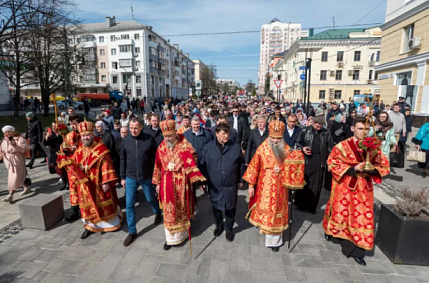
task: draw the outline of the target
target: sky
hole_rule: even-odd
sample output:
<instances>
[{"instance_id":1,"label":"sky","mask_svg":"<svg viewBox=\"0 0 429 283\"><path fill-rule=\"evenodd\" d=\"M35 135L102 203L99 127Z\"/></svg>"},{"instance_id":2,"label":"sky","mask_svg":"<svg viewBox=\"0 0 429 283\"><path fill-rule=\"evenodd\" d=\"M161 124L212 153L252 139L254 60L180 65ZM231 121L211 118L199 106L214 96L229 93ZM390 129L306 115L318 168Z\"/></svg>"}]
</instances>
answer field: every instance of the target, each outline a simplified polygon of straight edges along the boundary
<instances>
[{"instance_id":1,"label":"sky","mask_svg":"<svg viewBox=\"0 0 429 283\"><path fill-rule=\"evenodd\" d=\"M126 20L132 20L131 6L133 7L134 19L140 23L152 26L155 32L167 39L173 44L178 44L185 54L189 52L191 59L200 59L206 64L214 64L217 68L217 77L224 79L236 79L241 85L245 85L250 79L257 84L260 43L259 39L261 26L270 22L275 17L284 22L301 23L303 29L315 28L315 34L333 26L333 16L336 26L362 24L384 23L386 8L386 0L238 0L125 0L118 1L104 0L75 0L78 9L76 13L77 18L85 23L103 22L106 16L115 16L117 21ZM231 32L238 31L256 31L256 32L222 35L180 36L184 34Z\"/></svg>"}]
</instances>

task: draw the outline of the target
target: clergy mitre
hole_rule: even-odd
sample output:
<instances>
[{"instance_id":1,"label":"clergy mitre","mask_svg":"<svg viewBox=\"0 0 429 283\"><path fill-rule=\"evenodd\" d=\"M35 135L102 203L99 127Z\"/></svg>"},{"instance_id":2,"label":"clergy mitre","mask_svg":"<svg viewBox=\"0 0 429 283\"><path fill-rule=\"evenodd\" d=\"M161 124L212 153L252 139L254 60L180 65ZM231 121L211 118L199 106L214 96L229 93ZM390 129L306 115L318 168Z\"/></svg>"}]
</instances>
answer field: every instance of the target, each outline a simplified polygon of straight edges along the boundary
<instances>
[{"instance_id":1,"label":"clergy mitre","mask_svg":"<svg viewBox=\"0 0 429 283\"><path fill-rule=\"evenodd\" d=\"M268 128L269 130L269 136L275 138L283 138L283 134L285 130L285 123L279 120L272 120L269 124Z\"/></svg>"},{"instance_id":2,"label":"clergy mitre","mask_svg":"<svg viewBox=\"0 0 429 283\"><path fill-rule=\"evenodd\" d=\"M91 122L85 121L78 124L78 130L81 135L88 134L94 134L94 124Z\"/></svg>"},{"instance_id":3,"label":"clergy mitre","mask_svg":"<svg viewBox=\"0 0 429 283\"><path fill-rule=\"evenodd\" d=\"M161 130L164 136L169 135L177 134L176 133L176 124L175 120L171 119L167 119L167 120L161 122L160 125Z\"/></svg>"}]
</instances>

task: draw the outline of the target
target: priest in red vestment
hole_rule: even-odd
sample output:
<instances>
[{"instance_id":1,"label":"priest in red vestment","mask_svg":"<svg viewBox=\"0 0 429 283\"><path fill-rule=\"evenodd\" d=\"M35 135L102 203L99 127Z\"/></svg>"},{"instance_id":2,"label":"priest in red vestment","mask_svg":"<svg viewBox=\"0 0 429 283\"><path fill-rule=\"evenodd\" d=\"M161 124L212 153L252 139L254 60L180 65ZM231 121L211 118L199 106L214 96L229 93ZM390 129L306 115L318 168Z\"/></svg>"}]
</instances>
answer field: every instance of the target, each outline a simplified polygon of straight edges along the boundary
<instances>
[{"instance_id":1,"label":"priest in red vestment","mask_svg":"<svg viewBox=\"0 0 429 283\"><path fill-rule=\"evenodd\" d=\"M279 248L283 243L282 232L288 228L288 207L289 189L302 189L305 184L304 179L304 169L305 163L303 153L297 150L290 152L290 148L283 140L283 134L285 130L285 124L278 120L269 122L269 136L257 149L243 177L243 179L249 183L249 196L250 198L248 215L250 223L260 228L260 233L265 234L266 238L265 245L270 248L275 252L279 252Z\"/></svg>"},{"instance_id":2,"label":"priest in red vestment","mask_svg":"<svg viewBox=\"0 0 429 283\"><path fill-rule=\"evenodd\" d=\"M354 133L354 136L336 145L333 149L327 161L328 167L333 176L332 183L331 196L327 204L323 221L323 227L325 231L327 240L333 237L338 238L342 247L343 254L348 257L353 257L358 264L365 265L364 256L365 250L371 250L374 245L374 201L373 182L381 184L383 176L389 175L389 162L380 149L370 152L370 161L375 169L368 171L363 168L367 152L359 151L358 142L363 139L369 133L369 124L365 130L365 118L361 117L355 118L351 129Z\"/></svg>"},{"instance_id":3,"label":"priest in red vestment","mask_svg":"<svg viewBox=\"0 0 429 283\"><path fill-rule=\"evenodd\" d=\"M193 217L195 200L193 196L192 184L199 181L207 181L200 172L195 163L196 156L195 151L189 142L181 135L177 135L176 130L176 124L174 120L169 119L160 123L160 127L165 138L158 147L155 158L155 164L152 183L156 185L156 190L159 195L159 200L162 206L166 241L164 246L164 250L168 250L174 245L178 245L184 242L188 236L188 228L190 228L190 218Z\"/></svg>"},{"instance_id":4,"label":"priest in red vestment","mask_svg":"<svg viewBox=\"0 0 429 283\"><path fill-rule=\"evenodd\" d=\"M81 139L81 143L72 156L61 154L58 155L58 167L66 169L69 176L70 186L72 183L77 186L78 202L85 230L80 239L84 239L94 232L108 232L117 230L121 227L122 219L122 214L120 209L115 186L117 178L109 152L109 151L100 138L94 137L94 124L90 122L83 122L78 125L78 129Z\"/></svg>"}]
</instances>

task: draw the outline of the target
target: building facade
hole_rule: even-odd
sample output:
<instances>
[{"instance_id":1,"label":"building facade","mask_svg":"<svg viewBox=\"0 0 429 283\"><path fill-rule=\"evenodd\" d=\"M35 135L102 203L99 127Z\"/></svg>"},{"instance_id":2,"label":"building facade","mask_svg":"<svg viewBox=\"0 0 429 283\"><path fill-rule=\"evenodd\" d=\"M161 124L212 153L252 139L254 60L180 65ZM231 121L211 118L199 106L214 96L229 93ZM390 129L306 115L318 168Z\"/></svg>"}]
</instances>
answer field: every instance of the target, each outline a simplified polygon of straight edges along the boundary
<instances>
[{"instance_id":1,"label":"building facade","mask_svg":"<svg viewBox=\"0 0 429 283\"><path fill-rule=\"evenodd\" d=\"M10 106L11 106L13 97L12 98L9 86L9 82L8 79L4 73L0 71L0 111L2 111L9 110Z\"/></svg>"},{"instance_id":2,"label":"building facade","mask_svg":"<svg viewBox=\"0 0 429 283\"><path fill-rule=\"evenodd\" d=\"M381 54L380 65L376 68L379 74L379 84L381 87L381 98L385 103L390 104L400 96L405 97L406 101L415 113L429 114L429 68L427 68L429 57L429 34L427 31L429 28L429 1L421 0L388 0L386 12L385 23L381 26L382 32Z\"/></svg>"},{"instance_id":3,"label":"building facade","mask_svg":"<svg viewBox=\"0 0 429 283\"><path fill-rule=\"evenodd\" d=\"M280 90L282 98L292 102L304 98L304 78L306 59L311 57L311 72L308 76L311 82L310 93L310 102L318 103L322 101L350 101L355 94L374 93L376 94L380 92L377 82L377 73L374 68L379 64L381 37L381 31L378 27L369 29L342 29L328 30L299 40L285 52L283 58L273 68L273 76L283 80Z\"/></svg>"},{"instance_id":4,"label":"building facade","mask_svg":"<svg viewBox=\"0 0 429 283\"><path fill-rule=\"evenodd\" d=\"M260 46L260 53L258 77L258 90L260 94L263 94L265 90L265 81L266 75L269 70L270 58L274 55L288 49L300 38L308 36L308 31L302 31L300 23L284 23L275 17L269 24L262 25L261 29Z\"/></svg>"}]
</instances>

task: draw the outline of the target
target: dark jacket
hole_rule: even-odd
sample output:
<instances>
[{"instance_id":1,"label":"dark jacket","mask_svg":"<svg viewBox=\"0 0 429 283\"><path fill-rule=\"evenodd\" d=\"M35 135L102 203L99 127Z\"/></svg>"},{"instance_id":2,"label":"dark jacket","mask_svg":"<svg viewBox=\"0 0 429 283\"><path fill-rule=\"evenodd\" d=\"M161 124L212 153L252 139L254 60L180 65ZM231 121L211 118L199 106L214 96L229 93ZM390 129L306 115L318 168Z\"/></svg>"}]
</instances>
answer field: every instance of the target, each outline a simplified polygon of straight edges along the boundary
<instances>
[{"instance_id":1,"label":"dark jacket","mask_svg":"<svg viewBox=\"0 0 429 283\"><path fill-rule=\"evenodd\" d=\"M204 146L208 143L213 140L213 137L211 133L206 129L202 128L201 127L200 132L202 134L196 135L193 133L192 129L190 129L184 132L184 134L183 134L186 139L193 147L197 153L198 157L199 157L201 153Z\"/></svg>"},{"instance_id":2,"label":"dark jacket","mask_svg":"<svg viewBox=\"0 0 429 283\"><path fill-rule=\"evenodd\" d=\"M121 119L121 116L122 110L118 104L118 107L115 107L115 106L111 108L111 113L114 118L115 119L119 119L117 120Z\"/></svg>"},{"instance_id":3,"label":"dark jacket","mask_svg":"<svg viewBox=\"0 0 429 283\"><path fill-rule=\"evenodd\" d=\"M261 136L258 128L254 128L256 129L251 130L247 144L247 147L245 155L245 164L249 164L255 153L260 144L266 140L269 135L268 130L268 128L266 128L262 136Z\"/></svg>"},{"instance_id":4,"label":"dark jacket","mask_svg":"<svg viewBox=\"0 0 429 283\"><path fill-rule=\"evenodd\" d=\"M238 133L237 132L234 128L230 128L230 133L229 140L233 141L235 143L239 143ZM211 133L213 137L213 139L216 139L216 127L212 127L208 130L212 132Z\"/></svg>"},{"instance_id":5,"label":"dark jacket","mask_svg":"<svg viewBox=\"0 0 429 283\"><path fill-rule=\"evenodd\" d=\"M103 134L100 136L103 142L110 151L113 152L115 151L115 140L113 136L110 132L111 131L105 130Z\"/></svg>"},{"instance_id":6,"label":"dark jacket","mask_svg":"<svg viewBox=\"0 0 429 283\"><path fill-rule=\"evenodd\" d=\"M408 133L412 132L412 118L411 116L407 116L403 115L405 116L406 126L406 136L400 135L400 137L399 141L407 141L408 137Z\"/></svg>"},{"instance_id":7,"label":"dark jacket","mask_svg":"<svg viewBox=\"0 0 429 283\"><path fill-rule=\"evenodd\" d=\"M347 129L347 124L345 123L340 123L336 121L334 121L329 129L333 140L334 144L337 144L347 139L347 134L348 136Z\"/></svg>"},{"instance_id":8,"label":"dark jacket","mask_svg":"<svg viewBox=\"0 0 429 283\"><path fill-rule=\"evenodd\" d=\"M279 119L279 120L286 124L286 119L281 113ZM275 120L276 118L275 119L275 115L274 113L270 116L269 120L270 122Z\"/></svg>"},{"instance_id":9,"label":"dark jacket","mask_svg":"<svg viewBox=\"0 0 429 283\"><path fill-rule=\"evenodd\" d=\"M114 129L110 131L112 132L111 133L114 139L115 140L119 138L120 136L120 132Z\"/></svg>"},{"instance_id":10,"label":"dark jacket","mask_svg":"<svg viewBox=\"0 0 429 283\"><path fill-rule=\"evenodd\" d=\"M351 131L351 127L353 124L354 117L350 116L349 115L346 119L346 126L347 124L346 131L346 139L351 137L355 134Z\"/></svg>"},{"instance_id":11,"label":"dark jacket","mask_svg":"<svg viewBox=\"0 0 429 283\"><path fill-rule=\"evenodd\" d=\"M41 122L39 121L37 117L32 118L27 124L27 132L25 136L25 139L30 139L30 144L34 144L41 143L43 139L43 131Z\"/></svg>"},{"instance_id":12,"label":"dark jacket","mask_svg":"<svg viewBox=\"0 0 429 283\"><path fill-rule=\"evenodd\" d=\"M155 139L147 133L141 132L136 138L130 134L123 139L120 154L120 176L122 180L128 177L135 180L145 180L152 177L155 160L155 157L157 146Z\"/></svg>"},{"instance_id":13,"label":"dark jacket","mask_svg":"<svg viewBox=\"0 0 429 283\"><path fill-rule=\"evenodd\" d=\"M238 144L231 141L224 145L223 154L218 147L217 138L204 146L201 155L199 162L199 167L202 173L207 179L210 196L212 203L217 209L222 211L234 209L236 207L238 195L238 184L242 182L241 178L244 173L245 168L240 146Z\"/></svg>"},{"instance_id":14,"label":"dark jacket","mask_svg":"<svg viewBox=\"0 0 429 283\"><path fill-rule=\"evenodd\" d=\"M327 130L323 128L320 135L321 143L320 147L321 155L321 161L322 159L321 167L326 167L326 161L333 147L333 141L331 135ZM301 149L308 146L312 149L313 140L315 131L312 125L307 127L303 128L295 143L296 146ZM306 165L307 163L307 157L306 159Z\"/></svg>"},{"instance_id":15,"label":"dark jacket","mask_svg":"<svg viewBox=\"0 0 429 283\"><path fill-rule=\"evenodd\" d=\"M51 137L47 138L49 139L47 141L44 137L43 140L43 145L47 147L49 147L49 164L53 164L55 165L57 164L56 159L57 161L57 152L60 151L60 147L63 142L63 139L61 135L54 133L53 133Z\"/></svg>"},{"instance_id":16,"label":"dark jacket","mask_svg":"<svg viewBox=\"0 0 429 283\"><path fill-rule=\"evenodd\" d=\"M143 127L143 132L147 133L148 134L154 138L156 142L157 146L159 146L164 139L164 137L160 128L158 126L158 130L156 131L153 130L151 125L150 125Z\"/></svg>"},{"instance_id":17,"label":"dark jacket","mask_svg":"<svg viewBox=\"0 0 429 283\"><path fill-rule=\"evenodd\" d=\"M292 148L294 148L296 140L300 134L302 129L301 127L297 126L294 127L294 131L291 138L289 135L288 129L286 124L286 129L285 129L283 137L286 144L287 144Z\"/></svg>"},{"instance_id":18,"label":"dark jacket","mask_svg":"<svg viewBox=\"0 0 429 283\"><path fill-rule=\"evenodd\" d=\"M241 146L243 144L241 143L246 143L246 135L249 130L248 121L247 123L246 119L241 116L238 116L238 141ZM234 124L234 118L232 114L229 118L228 116L228 122L231 128L233 128Z\"/></svg>"}]
</instances>

